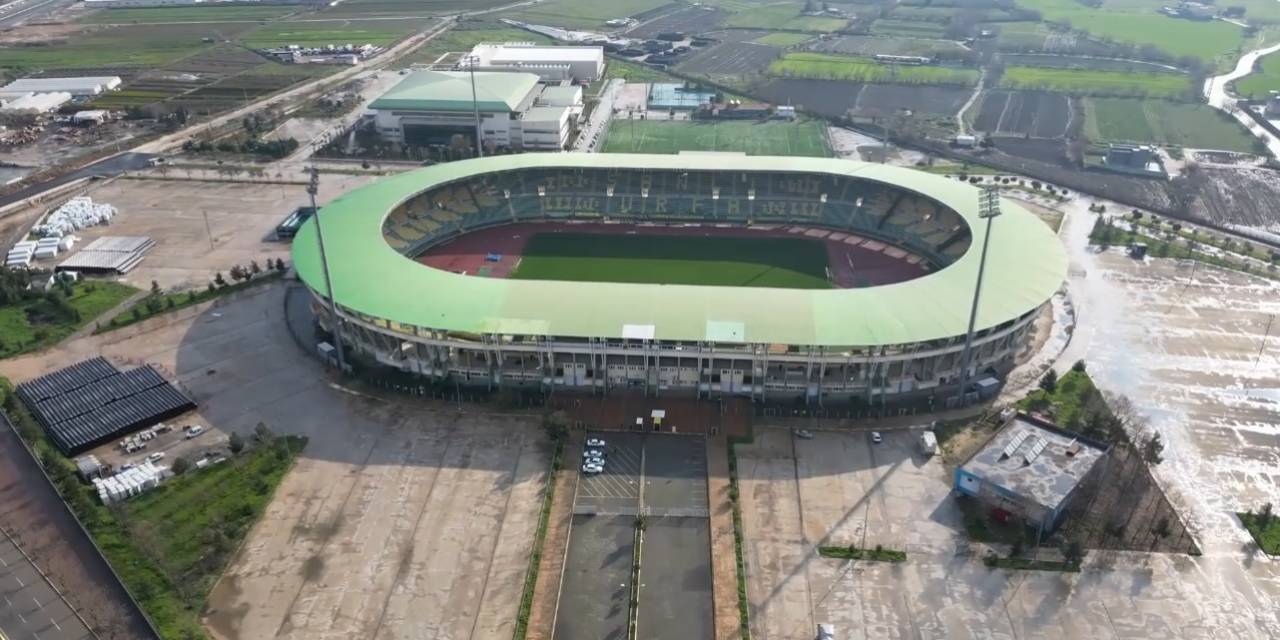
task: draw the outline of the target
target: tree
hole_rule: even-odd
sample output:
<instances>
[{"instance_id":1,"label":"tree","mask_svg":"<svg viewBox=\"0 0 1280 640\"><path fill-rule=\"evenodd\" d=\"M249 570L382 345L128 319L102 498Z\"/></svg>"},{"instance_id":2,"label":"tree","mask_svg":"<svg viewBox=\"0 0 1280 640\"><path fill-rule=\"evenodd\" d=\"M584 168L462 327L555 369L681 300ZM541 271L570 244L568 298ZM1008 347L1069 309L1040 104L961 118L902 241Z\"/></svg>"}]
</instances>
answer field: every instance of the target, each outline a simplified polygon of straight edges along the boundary
<instances>
[{"instance_id":1,"label":"tree","mask_svg":"<svg viewBox=\"0 0 1280 640\"><path fill-rule=\"evenodd\" d=\"M275 261L275 269L280 272L285 272L286 268L285 264L282 259L278 258Z\"/></svg>"},{"instance_id":2,"label":"tree","mask_svg":"<svg viewBox=\"0 0 1280 640\"><path fill-rule=\"evenodd\" d=\"M255 426L254 437L259 443L269 443L275 439L274 434L264 422L260 422Z\"/></svg>"},{"instance_id":3,"label":"tree","mask_svg":"<svg viewBox=\"0 0 1280 640\"><path fill-rule=\"evenodd\" d=\"M234 454L240 453L244 449L245 443L243 437L238 434L233 432L229 438L228 444L230 451Z\"/></svg>"},{"instance_id":4,"label":"tree","mask_svg":"<svg viewBox=\"0 0 1280 640\"><path fill-rule=\"evenodd\" d=\"M1256 520L1261 528L1267 528L1271 523L1274 516L1272 503L1268 502L1262 507L1256 515Z\"/></svg>"},{"instance_id":5,"label":"tree","mask_svg":"<svg viewBox=\"0 0 1280 640\"><path fill-rule=\"evenodd\" d=\"M171 469L175 475L181 475L190 469L191 464L187 458L183 457L179 457L174 460Z\"/></svg>"},{"instance_id":6,"label":"tree","mask_svg":"<svg viewBox=\"0 0 1280 640\"><path fill-rule=\"evenodd\" d=\"M217 272L214 279L214 283L219 287L223 287L227 286L227 283L221 272Z\"/></svg>"},{"instance_id":7,"label":"tree","mask_svg":"<svg viewBox=\"0 0 1280 640\"><path fill-rule=\"evenodd\" d=\"M565 437L568 433L569 423L567 415L562 411L556 411L544 415L542 422L542 427L547 436L553 441L559 440Z\"/></svg>"},{"instance_id":8,"label":"tree","mask_svg":"<svg viewBox=\"0 0 1280 640\"><path fill-rule=\"evenodd\" d=\"M1077 565L1083 560L1084 550L1082 544L1077 540L1069 540L1064 546L1062 550L1063 556L1068 563Z\"/></svg>"},{"instance_id":9,"label":"tree","mask_svg":"<svg viewBox=\"0 0 1280 640\"><path fill-rule=\"evenodd\" d=\"M1082 373L1086 372L1086 364L1084 360L1080 359L1073 364L1071 368L1072 371Z\"/></svg>"},{"instance_id":10,"label":"tree","mask_svg":"<svg viewBox=\"0 0 1280 640\"><path fill-rule=\"evenodd\" d=\"M232 279L238 282L246 278L248 276L245 272L244 268L239 265L234 265L229 272Z\"/></svg>"},{"instance_id":11,"label":"tree","mask_svg":"<svg viewBox=\"0 0 1280 640\"><path fill-rule=\"evenodd\" d=\"M1045 391L1051 394L1055 392L1058 379L1056 371L1054 369L1050 368L1041 379L1038 386Z\"/></svg>"},{"instance_id":12,"label":"tree","mask_svg":"<svg viewBox=\"0 0 1280 640\"><path fill-rule=\"evenodd\" d=\"M257 275L261 273L261 269L256 260L251 260L249 270L251 275Z\"/></svg>"},{"instance_id":13,"label":"tree","mask_svg":"<svg viewBox=\"0 0 1280 640\"><path fill-rule=\"evenodd\" d=\"M1162 454L1164 446L1161 437L1159 433L1154 433L1142 441L1141 448L1141 455L1143 460L1150 465L1158 465L1163 461Z\"/></svg>"}]
</instances>

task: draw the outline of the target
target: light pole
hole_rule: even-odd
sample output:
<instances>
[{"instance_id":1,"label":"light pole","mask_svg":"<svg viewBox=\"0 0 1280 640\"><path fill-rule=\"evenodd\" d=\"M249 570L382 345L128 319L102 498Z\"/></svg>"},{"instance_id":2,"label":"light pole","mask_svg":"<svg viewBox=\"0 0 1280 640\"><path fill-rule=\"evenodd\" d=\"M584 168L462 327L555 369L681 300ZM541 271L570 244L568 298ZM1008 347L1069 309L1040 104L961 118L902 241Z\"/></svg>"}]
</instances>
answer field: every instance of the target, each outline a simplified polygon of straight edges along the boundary
<instances>
[{"instance_id":1,"label":"light pole","mask_svg":"<svg viewBox=\"0 0 1280 640\"><path fill-rule=\"evenodd\" d=\"M309 172L310 174L307 189L315 223L320 259L326 287L330 314L330 321L337 358L337 362L340 376L345 373L346 367L340 322L335 300L336 298L329 270L322 232L320 211L316 203L316 198L318 191L319 171L313 162Z\"/></svg>"},{"instance_id":2,"label":"light pole","mask_svg":"<svg viewBox=\"0 0 1280 640\"><path fill-rule=\"evenodd\" d=\"M481 121L478 106L477 92L475 82L475 68L479 60L477 56L473 55L467 55L462 59L467 65L470 75L470 79L473 102L473 111L475 123L476 149L477 157L483 157L483 142Z\"/></svg>"},{"instance_id":3,"label":"light pole","mask_svg":"<svg viewBox=\"0 0 1280 640\"><path fill-rule=\"evenodd\" d=\"M977 314L984 274L987 251L989 245L992 220L1001 214L998 189L994 186L983 187L979 199L979 210L978 217L986 221L977 277L961 361L962 366L960 390L960 405L964 406L971 362L971 352Z\"/></svg>"}]
</instances>

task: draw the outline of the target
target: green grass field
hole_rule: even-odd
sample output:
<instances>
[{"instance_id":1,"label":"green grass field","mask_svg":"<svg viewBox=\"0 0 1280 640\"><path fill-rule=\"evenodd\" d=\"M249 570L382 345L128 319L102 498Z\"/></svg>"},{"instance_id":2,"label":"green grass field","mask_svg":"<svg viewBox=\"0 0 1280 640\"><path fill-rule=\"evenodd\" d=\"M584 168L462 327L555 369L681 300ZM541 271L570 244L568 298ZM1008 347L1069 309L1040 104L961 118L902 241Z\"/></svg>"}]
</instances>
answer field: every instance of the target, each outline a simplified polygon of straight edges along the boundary
<instances>
[{"instance_id":1,"label":"green grass field","mask_svg":"<svg viewBox=\"0 0 1280 640\"><path fill-rule=\"evenodd\" d=\"M971 86L976 83L980 75L977 70L935 66L931 65L915 66L880 64L869 58L805 52L788 53L770 64L769 73L776 76L867 82L881 82L901 84L937 84Z\"/></svg>"},{"instance_id":2,"label":"green grass field","mask_svg":"<svg viewBox=\"0 0 1280 640\"><path fill-rule=\"evenodd\" d=\"M423 21L408 19L403 21L392 20L306 23L298 22L277 22L266 25L240 38L240 42L245 46L252 48L276 47L294 44L302 46L318 46L328 44L370 44L382 46L391 44L407 36L422 26Z\"/></svg>"},{"instance_id":3,"label":"green grass field","mask_svg":"<svg viewBox=\"0 0 1280 640\"><path fill-rule=\"evenodd\" d=\"M1233 119L1206 105L1126 98L1088 98L1084 103L1086 119L1084 133L1093 142L1112 141L1147 142L1166 145L1251 152L1256 152L1256 140Z\"/></svg>"},{"instance_id":4,"label":"green grass field","mask_svg":"<svg viewBox=\"0 0 1280 640\"><path fill-rule=\"evenodd\" d=\"M812 35L786 32L778 32L765 35L755 39L753 42L780 47L790 47L813 39Z\"/></svg>"},{"instance_id":5,"label":"green grass field","mask_svg":"<svg viewBox=\"0 0 1280 640\"><path fill-rule=\"evenodd\" d=\"M725 23L725 27L733 27L757 29L789 29L816 32L828 32L838 30L846 26L849 20L840 18L806 16L800 15L804 7L804 2L797 0L764 3L748 2L740 0L720 0L706 3L733 13Z\"/></svg>"},{"instance_id":6,"label":"green grass field","mask_svg":"<svg viewBox=\"0 0 1280 640\"><path fill-rule=\"evenodd\" d=\"M0 358L7 357L43 348L57 343L105 312L122 303L137 291L133 287L109 281L93 281L73 285L72 294L66 301L79 315L78 319L58 310L44 297L38 297L15 304L0 307Z\"/></svg>"},{"instance_id":7,"label":"green grass field","mask_svg":"<svg viewBox=\"0 0 1280 640\"><path fill-rule=\"evenodd\" d=\"M1015 66L1005 69L1000 84L1000 88L1054 91L1082 95L1099 95L1145 97L1176 97L1186 95L1192 90L1189 76L1170 73L1137 73Z\"/></svg>"},{"instance_id":8,"label":"green grass field","mask_svg":"<svg viewBox=\"0 0 1280 640\"><path fill-rule=\"evenodd\" d=\"M1234 82L1234 89L1237 94L1246 98L1259 99L1264 99L1270 91L1280 90L1280 54L1273 53L1264 57L1260 60L1253 73Z\"/></svg>"},{"instance_id":9,"label":"green grass field","mask_svg":"<svg viewBox=\"0 0 1280 640\"><path fill-rule=\"evenodd\" d=\"M295 6L255 6L239 5L217 6L188 6L181 6L150 8L127 8L96 11L81 17L78 22L86 24L147 24L177 22L214 22L267 20L280 17L300 10Z\"/></svg>"},{"instance_id":10,"label":"green grass field","mask_svg":"<svg viewBox=\"0 0 1280 640\"><path fill-rule=\"evenodd\" d=\"M877 19L872 25L871 30L875 35L903 37L941 38L947 29L943 23L925 21L896 19Z\"/></svg>"},{"instance_id":11,"label":"green grass field","mask_svg":"<svg viewBox=\"0 0 1280 640\"><path fill-rule=\"evenodd\" d=\"M610 235L567 233L543 233L532 236L526 245L521 262L511 277L516 279L636 283L820 289L832 288L826 277L827 255L822 243L810 239L792 238L748 238L681 236Z\"/></svg>"},{"instance_id":12,"label":"green grass field","mask_svg":"<svg viewBox=\"0 0 1280 640\"><path fill-rule=\"evenodd\" d=\"M1170 18L1156 12L1160 7L1169 3L1162 0L1113 0L1096 9L1084 5L1074 0L1018 0L1019 7L1040 11L1045 20L1070 24L1072 28L1083 30L1099 38L1106 38L1119 42L1153 46L1173 56L1192 56L1211 63L1239 48L1244 40L1243 28L1223 21L1196 21ZM1250 17L1255 11L1249 10Z\"/></svg>"},{"instance_id":13,"label":"green grass field","mask_svg":"<svg viewBox=\"0 0 1280 640\"><path fill-rule=\"evenodd\" d=\"M733 151L756 155L829 157L831 153L826 141L824 126L820 121L771 121L762 123L751 121L721 121L717 122L663 121L614 119L609 126L604 152L615 153L676 153L680 151Z\"/></svg>"}]
</instances>

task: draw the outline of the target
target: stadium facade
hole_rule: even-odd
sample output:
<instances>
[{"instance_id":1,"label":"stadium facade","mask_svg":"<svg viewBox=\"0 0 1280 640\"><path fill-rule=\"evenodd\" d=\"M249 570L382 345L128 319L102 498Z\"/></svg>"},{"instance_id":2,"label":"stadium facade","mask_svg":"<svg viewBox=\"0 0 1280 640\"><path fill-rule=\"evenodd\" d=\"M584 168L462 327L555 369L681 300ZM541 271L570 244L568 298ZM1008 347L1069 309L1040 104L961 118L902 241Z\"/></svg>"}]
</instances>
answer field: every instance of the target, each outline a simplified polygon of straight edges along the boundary
<instances>
[{"instance_id":1,"label":"stadium facade","mask_svg":"<svg viewBox=\"0 0 1280 640\"><path fill-rule=\"evenodd\" d=\"M522 154L442 164L385 179L339 197L321 210L335 299L348 349L383 365L430 378L492 388L517 386L609 392L620 389L710 397L741 396L764 402L880 402L955 396L982 240L976 187L909 169L841 160L723 154L636 155L620 154ZM430 248L474 230L517 222L577 220L690 225L793 225L826 229L928 265L928 274L891 285L826 290L544 281L479 277L430 268L414 260ZM1067 261L1058 239L1043 221L1007 200L991 229L984 288L977 315L972 376L1004 376L1028 342L1036 317L1064 281ZM314 296L313 307L322 326L332 327L313 220L298 233L293 250L297 272Z\"/></svg>"}]
</instances>

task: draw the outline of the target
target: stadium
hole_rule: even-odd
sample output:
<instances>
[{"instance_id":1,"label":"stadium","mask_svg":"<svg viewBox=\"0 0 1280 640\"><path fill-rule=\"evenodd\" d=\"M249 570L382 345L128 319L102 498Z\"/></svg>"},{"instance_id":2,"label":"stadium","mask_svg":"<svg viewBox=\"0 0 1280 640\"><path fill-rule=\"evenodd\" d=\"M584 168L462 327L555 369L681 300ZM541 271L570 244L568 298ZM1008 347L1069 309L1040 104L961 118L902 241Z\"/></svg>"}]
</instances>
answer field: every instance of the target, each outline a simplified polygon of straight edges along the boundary
<instances>
[{"instance_id":1,"label":"stadium","mask_svg":"<svg viewBox=\"0 0 1280 640\"><path fill-rule=\"evenodd\" d=\"M361 359L434 380L493 389L514 387L747 397L759 402L889 402L924 398L944 400L956 395L985 223L978 215L979 190L962 182L903 168L832 159L684 153L676 155L578 154L507 155L436 165L381 180L336 198L321 211L328 265L347 350ZM1038 217L1007 200L993 223L973 346L973 377L1003 377L1029 342L1035 319L1066 277L1066 256L1053 232ZM314 295L312 307L323 330L332 327L314 219L302 227L292 248L298 275Z\"/></svg>"}]
</instances>

